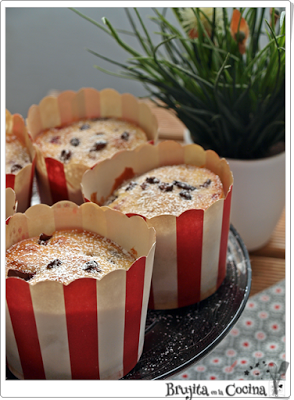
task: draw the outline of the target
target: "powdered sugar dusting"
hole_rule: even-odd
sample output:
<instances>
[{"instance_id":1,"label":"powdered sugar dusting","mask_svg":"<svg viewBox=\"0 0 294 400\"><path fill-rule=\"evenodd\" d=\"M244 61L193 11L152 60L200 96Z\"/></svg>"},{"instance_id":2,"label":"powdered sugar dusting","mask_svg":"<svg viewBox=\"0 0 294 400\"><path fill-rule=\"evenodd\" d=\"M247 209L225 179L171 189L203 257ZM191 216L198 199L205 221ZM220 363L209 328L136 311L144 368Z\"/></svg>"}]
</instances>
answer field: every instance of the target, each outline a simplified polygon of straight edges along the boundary
<instances>
[{"instance_id":1,"label":"powdered sugar dusting","mask_svg":"<svg viewBox=\"0 0 294 400\"><path fill-rule=\"evenodd\" d=\"M114 242L109 239L93 233L76 229L54 232L52 237L41 244L38 237L27 239L17 243L8 249L6 253L6 275L10 269L35 274L29 281L32 284L42 281L51 280L68 284L70 282L76 279L86 277L92 277L100 279L112 270L119 269L123 269L127 270L136 259L133 255Z\"/></svg>"},{"instance_id":2,"label":"powdered sugar dusting","mask_svg":"<svg viewBox=\"0 0 294 400\"><path fill-rule=\"evenodd\" d=\"M82 164L91 167L99 161L112 155L119 150L128 149L133 149L138 145L147 142L147 137L144 131L138 126L129 122L113 118L101 118L99 119L84 119L62 127L58 127L45 130L36 137L35 142L40 149L44 157L52 157L68 164Z\"/></svg>"},{"instance_id":3,"label":"powdered sugar dusting","mask_svg":"<svg viewBox=\"0 0 294 400\"><path fill-rule=\"evenodd\" d=\"M159 215L179 215L183 212L190 209L206 209L217 200L223 197L223 188L219 177L207 169L197 167L193 165L186 165L182 164L157 168L134 179L122 185L106 203L110 207L125 213L133 212L149 218ZM157 178L154 181L153 177Z\"/></svg>"},{"instance_id":4,"label":"powdered sugar dusting","mask_svg":"<svg viewBox=\"0 0 294 400\"><path fill-rule=\"evenodd\" d=\"M25 166L31 162L28 150L26 148L19 140L17 136L10 134L12 135L6 135L6 146L5 150L6 166L6 174L8 174L12 173L11 169L13 165L18 165L18 166L23 168ZM20 168L16 169L16 173L19 169L22 169Z\"/></svg>"}]
</instances>

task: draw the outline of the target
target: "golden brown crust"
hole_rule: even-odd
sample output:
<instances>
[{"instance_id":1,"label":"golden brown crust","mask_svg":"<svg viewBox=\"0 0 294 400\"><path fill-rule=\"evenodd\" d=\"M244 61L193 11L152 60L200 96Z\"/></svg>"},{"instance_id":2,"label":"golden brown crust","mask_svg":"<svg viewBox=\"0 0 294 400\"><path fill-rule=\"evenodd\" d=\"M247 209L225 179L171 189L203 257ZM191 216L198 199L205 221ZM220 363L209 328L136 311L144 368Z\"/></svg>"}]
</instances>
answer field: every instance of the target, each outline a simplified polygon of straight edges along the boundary
<instances>
[{"instance_id":1,"label":"golden brown crust","mask_svg":"<svg viewBox=\"0 0 294 400\"><path fill-rule=\"evenodd\" d=\"M105 204L124 213L135 213L150 218L160 215L179 215L183 212L190 209L206 209L216 201L223 197L223 188L220 178L206 168L200 168L193 165L186 165L182 164L157 168L129 181L119 188Z\"/></svg>"},{"instance_id":2,"label":"golden brown crust","mask_svg":"<svg viewBox=\"0 0 294 400\"><path fill-rule=\"evenodd\" d=\"M17 135L13 134L6 134L6 146L5 150L6 166L6 174L16 173L20 171L20 170L31 162L30 156L28 150L24 145Z\"/></svg>"},{"instance_id":3,"label":"golden brown crust","mask_svg":"<svg viewBox=\"0 0 294 400\"><path fill-rule=\"evenodd\" d=\"M99 161L112 155L119 150L128 149L133 149L138 145L147 142L147 137L144 131L135 124L115 118L96 118L92 119L84 119L62 127L51 128L39 133L35 139L35 143L41 151L44 157L51 157L57 159L67 165L74 164L82 164L90 168Z\"/></svg>"},{"instance_id":4,"label":"golden brown crust","mask_svg":"<svg viewBox=\"0 0 294 400\"><path fill-rule=\"evenodd\" d=\"M127 270L131 266L135 259L132 253L125 250L120 246L109 239L103 237L98 234L79 229L55 231L52 235L41 234L40 236L22 240L9 248L6 253L6 276L17 276L28 281L32 284L42 281L50 280L61 282L66 284L78 278L89 277L100 279L112 270L121 269Z\"/></svg>"}]
</instances>

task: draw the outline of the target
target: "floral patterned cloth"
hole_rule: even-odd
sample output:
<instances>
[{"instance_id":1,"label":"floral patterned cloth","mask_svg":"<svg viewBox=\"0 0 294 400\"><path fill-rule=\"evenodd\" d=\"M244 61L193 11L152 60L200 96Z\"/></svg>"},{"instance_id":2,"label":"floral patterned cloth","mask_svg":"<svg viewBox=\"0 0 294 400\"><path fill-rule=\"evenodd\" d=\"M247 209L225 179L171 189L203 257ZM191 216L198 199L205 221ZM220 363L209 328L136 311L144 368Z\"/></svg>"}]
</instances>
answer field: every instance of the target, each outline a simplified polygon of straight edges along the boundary
<instances>
[{"instance_id":1,"label":"floral patterned cloth","mask_svg":"<svg viewBox=\"0 0 294 400\"><path fill-rule=\"evenodd\" d=\"M243 380L270 379L270 368L275 364L278 368L285 359L285 281L283 280L268 289L249 298L244 311L239 320L217 347L201 360L184 371L172 378L175 380Z\"/></svg>"}]
</instances>

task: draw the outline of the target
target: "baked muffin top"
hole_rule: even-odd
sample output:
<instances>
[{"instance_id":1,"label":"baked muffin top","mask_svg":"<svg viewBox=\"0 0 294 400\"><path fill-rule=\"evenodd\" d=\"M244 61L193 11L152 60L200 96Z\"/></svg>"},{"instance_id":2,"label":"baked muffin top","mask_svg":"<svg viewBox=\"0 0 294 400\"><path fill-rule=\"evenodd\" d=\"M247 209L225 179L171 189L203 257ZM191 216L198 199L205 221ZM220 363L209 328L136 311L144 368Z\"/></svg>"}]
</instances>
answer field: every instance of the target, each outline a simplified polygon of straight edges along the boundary
<instances>
[{"instance_id":1,"label":"baked muffin top","mask_svg":"<svg viewBox=\"0 0 294 400\"><path fill-rule=\"evenodd\" d=\"M109 157L119 150L128 149L133 149L138 145L147 142L147 137L145 133L141 128L130 122L114 118L96 118L92 119L83 119L65 126L45 130L39 133L35 139L35 143L41 151L44 157L52 157L66 164L81 164L85 165L89 168L101 160Z\"/></svg>"},{"instance_id":2,"label":"baked muffin top","mask_svg":"<svg viewBox=\"0 0 294 400\"><path fill-rule=\"evenodd\" d=\"M9 248L6 252L6 276L17 276L27 281L32 284L42 281L56 281L67 284L76 279L87 277L92 277L100 279L112 270L121 269L127 270L135 260L135 256L111 240L95 233L79 229L57 230L52 235L40 234L40 236L22 240Z\"/></svg>"},{"instance_id":3,"label":"baked muffin top","mask_svg":"<svg viewBox=\"0 0 294 400\"><path fill-rule=\"evenodd\" d=\"M206 209L216 201L224 196L223 191L223 187L220 179L217 175L205 168L201 168L193 165L180 164L182 165L163 166L152 170L121 185L104 204L123 213L135 213L150 218L160 215L173 215L178 216L183 212L190 209Z\"/></svg>"},{"instance_id":4,"label":"baked muffin top","mask_svg":"<svg viewBox=\"0 0 294 400\"><path fill-rule=\"evenodd\" d=\"M19 139L18 136L12 133L13 134L6 134L6 146L5 150L6 164L6 174L15 174L21 170L22 168L31 163L30 156L28 150Z\"/></svg>"}]
</instances>

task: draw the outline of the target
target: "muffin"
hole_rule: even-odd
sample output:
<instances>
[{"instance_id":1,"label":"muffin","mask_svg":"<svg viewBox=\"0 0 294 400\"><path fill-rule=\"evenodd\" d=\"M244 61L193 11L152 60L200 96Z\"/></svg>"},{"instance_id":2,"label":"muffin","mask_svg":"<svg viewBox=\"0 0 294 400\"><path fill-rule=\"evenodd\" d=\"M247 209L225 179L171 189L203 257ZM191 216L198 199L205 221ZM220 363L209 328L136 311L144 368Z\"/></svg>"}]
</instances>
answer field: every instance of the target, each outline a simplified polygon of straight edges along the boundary
<instances>
[{"instance_id":1,"label":"muffin","mask_svg":"<svg viewBox=\"0 0 294 400\"><path fill-rule=\"evenodd\" d=\"M48 129L41 132L37 135L34 142L38 147L45 158L53 158L58 159L66 165L79 164L83 164L88 168L92 167L100 160L109 157L119 150L127 149L131 149L140 144L147 142L147 137L144 131L139 127L132 123L114 118L96 118L92 119L84 119L62 127Z\"/></svg>"},{"instance_id":2,"label":"muffin","mask_svg":"<svg viewBox=\"0 0 294 400\"><path fill-rule=\"evenodd\" d=\"M148 225L156 229L156 247L149 305L151 309L172 309L194 304L216 292L226 275L226 258L230 218L230 208L233 179L228 163L214 152L195 145L182 145L173 141L164 141L155 146L142 145L134 150L117 154L110 159L103 161L84 174L82 181L82 190L85 201L91 201L101 205L105 204L130 216L135 214L140 215L145 219Z\"/></svg>"},{"instance_id":3,"label":"muffin","mask_svg":"<svg viewBox=\"0 0 294 400\"><path fill-rule=\"evenodd\" d=\"M98 162L113 155L115 152L127 149L132 149L143 143L150 142L154 143L157 138L157 122L149 107L131 95L127 94L122 95L111 89L105 89L100 92L94 89L86 88L77 92L67 91L61 93L57 96L48 96L41 100L40 104L30 107L27 119L27 126L34 143L34 147L37 154L36 165L37 179L41 202L50 205L61 200L71 200L78 204L83 202L80 186L82 176L87 169L91 168Z\"/></svg>"},{"instance_id":4,"label":"muffin","mask_svg":"<svg viewBox=\"0 0 294 400\"><path fill-rule=\"evenodd\" d=\"M30 207L24 214L18 213L10 217L6 225L6 305L6 352L8 367L16 377L24 379L119 379L130 371L137 363L143 350L146 316L149 297L155 244L155 231L140 217L130 219L123 214L91 203L78 206L72 202L62 200L51 207L42 204Z\"/></svg>"},{"instance_id":5,"label":"muffin","mask_svg":"<svg viewBox=\"0 0 294 400\"><path fill-rule=\"evenodd\" d=\"M201 168L194 165L181 164L183 165L177 165L165 166L154 169L121 185L105 203L109 207L127 214L131 212L141 215L150 219L159 215L173 215L178 216L185 211L192 209L201 209L205 210L215 202L223 197L223 188L220 178L212 172L205 168Z\"/></svg>"},{"instance_id":6,"label":"muffin","mask_svg":"<svg viewBox=\"0 0 294 400\"><path fill-rule=\"evenodd\" d=\"M25 145L18 136L14 133L6 134L6 149L5 153L6 157L6 174L15 174L22 169L27 165L31 163L29 152Z\"/></svg>"},{"instance_id":7,"label":"muffin","mask_svg":"<svg viewBox=\"0 0 294 400\"><path fill-rule=\"evenodd\" d=\"M15 276L23 279L27 281L31 284L47 281L56 281L64 284L68 284L76 279L94 277L97 279L101 279L110 272L119 269L128 270L135 261L135 256L111 240L98 234L80 229L69 229L56 231L49 235L42 233L38 236L23 240L11 246L6 252L6 276Z\"/></svg>"},{"instance_id":8,"label":"muffin","mask_svg":"<svg viewBox=\"0 0 294 400\"><path fill-rule=\"evenodd\" d=\"M18 204L18 210L23 213L31 204L32 185L34 174L34 153L25 125L23 118L18 114L11 115L11 113L6 109L6 135L5 158L6 182L6 188L10 188L14 190Z\"/></svg>"}]
</instances>

